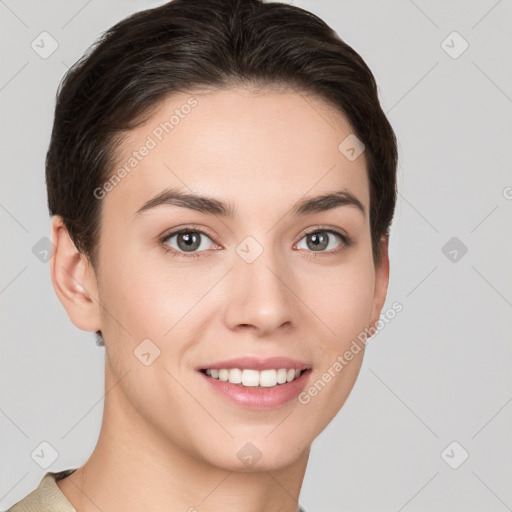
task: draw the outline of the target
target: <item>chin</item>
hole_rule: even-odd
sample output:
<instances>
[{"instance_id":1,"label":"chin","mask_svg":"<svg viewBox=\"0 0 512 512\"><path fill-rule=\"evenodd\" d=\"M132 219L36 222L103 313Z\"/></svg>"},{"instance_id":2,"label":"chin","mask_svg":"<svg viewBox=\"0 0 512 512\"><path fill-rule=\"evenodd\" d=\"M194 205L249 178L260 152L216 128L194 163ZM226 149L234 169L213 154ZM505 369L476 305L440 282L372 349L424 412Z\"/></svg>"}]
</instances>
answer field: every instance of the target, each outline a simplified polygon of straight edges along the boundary
<instances>
[{"instance_id":1,"label":"chin","mask_svg":"<svg viewBox=\"0 0 512 512\"><path fill-rule=\"evenodd\" d=\"M294 464L308 455L312 440L293 438L283 429L280 436L274 433L269 436L275 439L267 439L263 436L255 437L252 441L249 434L243 439L232 439L222 445L218 444L216 448L205 455L205 459L212 465L226 471L232 471L242 473L254 473L281 470Z\"/></svg>"}]
</instances>

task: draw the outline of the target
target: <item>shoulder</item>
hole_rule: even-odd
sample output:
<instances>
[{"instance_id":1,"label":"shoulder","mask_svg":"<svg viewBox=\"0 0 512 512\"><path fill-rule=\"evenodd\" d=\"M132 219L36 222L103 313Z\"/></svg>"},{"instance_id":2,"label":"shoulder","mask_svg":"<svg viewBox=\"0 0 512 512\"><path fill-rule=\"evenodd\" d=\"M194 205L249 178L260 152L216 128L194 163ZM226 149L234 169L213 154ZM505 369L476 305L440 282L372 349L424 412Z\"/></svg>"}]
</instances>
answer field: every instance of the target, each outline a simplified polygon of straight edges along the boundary
<instances>
[{"instance_id":1,"label":"shoulder","mask_svg":"<svg viewBox=\"0 0 512 512\"><path fill-rule=\"evenodd\" d=\"M42 479L38 487L22 499L10 507L6 512L77 512L57 486L56 481L67 476L76 470L74 469L57 472L47 472Z\"/></svg>"}]
</instances>

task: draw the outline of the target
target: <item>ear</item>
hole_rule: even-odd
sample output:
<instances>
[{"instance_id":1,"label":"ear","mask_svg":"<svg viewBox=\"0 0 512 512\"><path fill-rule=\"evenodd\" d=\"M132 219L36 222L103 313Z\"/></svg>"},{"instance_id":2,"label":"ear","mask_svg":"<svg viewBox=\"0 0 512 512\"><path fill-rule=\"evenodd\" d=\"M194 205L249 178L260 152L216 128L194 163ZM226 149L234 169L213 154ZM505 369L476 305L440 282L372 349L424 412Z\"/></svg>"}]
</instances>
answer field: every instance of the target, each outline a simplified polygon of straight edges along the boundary
<instances>
[{"instance_id":1,"label":"ear","mask_svg":"<svg viewBox=\"0 0 512 512\"><path fill-rule=\"evenodd\" d=\"M374 298L372 310L370 327L375 327L380 317L381 312L385 302L387 293L389 278L389 257L388 252L389 236L385 235L381 237L380 245L381 243L381 258L379 263L375 269L375 281Z\"/></svg>"},{"instance_id":2,"label":"ear","mask_svg":"<svg viewBox=\"0 0 512 512\"><path fill-rule=\"evenodd\" d=\"M101 330L100 313L100 306L98 300L98 289L95 272L89 262L88 258L77 250L64 224L62 217L54 216L52 224L53 255L50 260L51 277L54 289L60 301L66 310L69 317L73 324L81 330L93 332Z\"/></svg>"}]
</instances>

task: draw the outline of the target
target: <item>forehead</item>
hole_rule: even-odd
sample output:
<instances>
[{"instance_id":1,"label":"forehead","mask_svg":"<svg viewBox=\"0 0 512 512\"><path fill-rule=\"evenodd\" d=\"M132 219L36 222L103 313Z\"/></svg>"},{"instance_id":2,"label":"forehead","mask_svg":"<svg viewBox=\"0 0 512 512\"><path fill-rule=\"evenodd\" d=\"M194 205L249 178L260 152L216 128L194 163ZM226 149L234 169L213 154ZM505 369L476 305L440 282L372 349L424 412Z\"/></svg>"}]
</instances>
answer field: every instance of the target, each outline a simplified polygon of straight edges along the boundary
<instances>
[{"instance_id":1,"label":"forehead","mask_svg":"<svg viewBox=\"0 0 512 512\"><path fill-rule=\"evenodd\" d=\"M155 106L146 122L129 132L115 151L116 160L112 172L124 175L107 195L105 209L116 209L134 213L143 202L166 188L177 187L243 204L248 208L270 208L274 205L295 203L299 197L345 188L355 195L365 206L369 205L369 195L366 162L364 151L356 160L349 160L338 146L349 137L353 137L353 130L347 119L335 108L317 97L294 91L249 90L244 88L232 88L213 91L200 90L172 95Z\"/></svg>"}]
</instances>

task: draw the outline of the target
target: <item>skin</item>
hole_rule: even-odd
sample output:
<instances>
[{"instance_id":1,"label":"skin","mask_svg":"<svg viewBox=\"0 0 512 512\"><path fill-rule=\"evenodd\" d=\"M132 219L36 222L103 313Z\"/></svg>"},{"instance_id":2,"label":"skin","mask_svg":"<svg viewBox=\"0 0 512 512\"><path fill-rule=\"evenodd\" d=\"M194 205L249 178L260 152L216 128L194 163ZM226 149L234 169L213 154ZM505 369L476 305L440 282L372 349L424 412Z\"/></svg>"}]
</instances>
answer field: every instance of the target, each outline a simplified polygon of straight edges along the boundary
<instances>
[{"instance_id":1,"label":"skin","mask_svg":"<svg viewBox=\"0 0 512 512\"><path fill-rule=\"evenodd\" d=\"M242 356L286 356L309 362L312 368L306 390L346 351L360 332L376 323L385 301L389 275L387 239L383 238L384 255L379 266L373 264L369 219L369 185L364 154L350 162L337 147L352 131L349 123L337 110L315 97L296 92L233 88L174 95L158 105L147 122L131 131L117 150L119 166L146 141L153 129L193 96L199 103L103 200L98 266L95 272L85 256L77 251L59 217L53 218L52 233L56 248L50 265L54 287L72 322L81 330L103 332L106 353L104 414L98 443L89 460L74 473L57 484L78 512L120 512L128 509L224 511L239 510L241 503L246 512L269 510L295 512L311 444L344 404L358 377L364 349L305 406L295 399L274 410L248 410L232 404L208 387L195 369L200 364ZM170 186L232 202L238 207L234 220L165 204L136 217L135 212L149 199ZM351 205L296 218L288 212L303 195L314 196L341 189L351 191L365 207L364 215ZM157 240L168 230L191 225L207 232L195 257L183 256L176 236L165 243L179 255L172 257ZM328 248L317 253L304 234L320 225L346 232L354 241L348 248L332 233ZM236 247L250 235L264 248L262 254L250 265L236 253ZM160 348L160 357L146 367L132 352L146 338ZM248 441L261 451L261 459L252 468L244 468L236 454Z\"/></svg>"}]
</instances>

